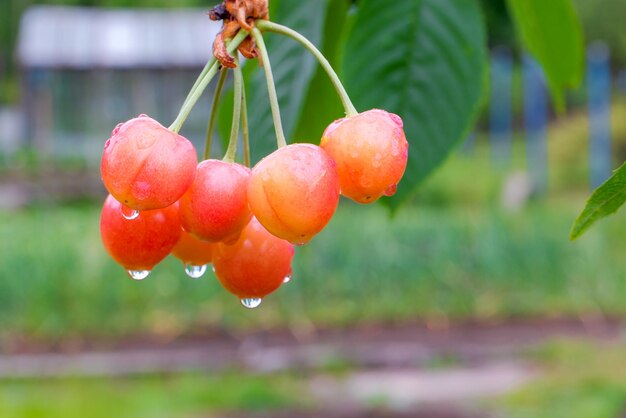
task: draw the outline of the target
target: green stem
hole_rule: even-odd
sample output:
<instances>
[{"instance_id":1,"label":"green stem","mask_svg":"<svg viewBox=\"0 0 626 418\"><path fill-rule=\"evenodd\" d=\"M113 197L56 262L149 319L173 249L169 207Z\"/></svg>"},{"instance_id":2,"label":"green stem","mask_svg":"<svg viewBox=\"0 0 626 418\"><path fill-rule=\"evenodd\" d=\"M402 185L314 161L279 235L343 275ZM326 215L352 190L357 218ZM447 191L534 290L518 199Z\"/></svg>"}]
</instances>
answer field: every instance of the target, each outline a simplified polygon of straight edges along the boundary
<instances>
[{"instance_id":1,"label":"green stem","mask_svg":"<svg viewBox=\"0 0 626 418\"><path fill-rule=\"evenodd\" d=\"M219 66L213 57L212 60L211 58L212 64L209 69L202 78L197 80L197 82L189 93L188 97L183 104L174 122L168 128L177 134L182 127L195 104L210 81L216 74Z\"/></svg>"},{"instance_id":2,"label":"green stem","mask_svg":"<svg viewBox=\"0 0 626 418\"><path fill-rule=\"evenodd\" d=\"M214 94L207 132L205 143L205 146L203 158L205 160L210 158L212 137L213 135L217 113L218 108L221 95L227 76L228 72L228 68L222 68L220 72L220 76L217 83Z\"/></svg>"},{"instance_id":3,"label":"green stem","mask_svg":"<svg viewBox=\"0 0 626 418\"><path fill-rule=\"evenodd\" d=\"M241 117L242 123L242 128L244 151L244 165L249 168L251 163L250 154L249 131L247 109L246 96L245 87L245 83L242 83L242 93L241 97L242 107L242 113Z\"/></svg>"},{"instance_id":4,"label":"green stem","mask_svg":"<svg viewBox=\"0 0 626 418\"><path fill-rule=\"evenodd\" d=\"M188 102L191 97L193 93L197 88L201 81L207 74L210 70L213 65L215 64L216 60L214 56L212 56L207 62L199 75L195 81L194 84L188 93L188 94L183 103L183 106Z\"/></svg>"},{"instance_id":5,"label":"green stem","mask_svg":"<svg viewBox=\"0 0 626 418\"><path fill-rule=\"evenodd\" d=\"M242 93L243 78L237 55L235 57L235 62L237 65L234 70L234 104L231 129L227 151L224 157L223 161L233 162L235 161L238 138L239 138L239 128L241 121Z\"/></svg>"},{"instance_id":6,"label":"green stem","mask_svg":"<svg viewBox=\"0 0 626 418\"><path fill-rule=\"evenodd\" d=\"M279 148L287 145L281 122L280 111L273 75L269 58L265 44L261 33L255 25L252 30L252 35L257 46L261 54L262 63L265 71L271 110L276 133L277 145Z\"/></svg>"},{"instance_id":7,"label":"green stem","mask_svg":"<svg viewBox=\"0 0 626 418\"><path fill-rule=\"evenodd\" d=\"M338 76L328 61L320 51L305 37L299 33L285 26L265 20L257 20L255 26L261 30L273 32L287 36L299 42L316 57L322 67L327 73L341 100L347 116L353 116L358 114L358 113Z\"/></svg>"},{"instance_id":8,"label":"green stem","mask_svg":"<svg viewBox=\"0 0 626 418\"><path fill-rule=\"evenodd\" d=\"M186 100L183 104L175 121L168 128L174 132L178 133L193 108L211 80L216 74L219 68L219 64L213 56L206 65L210 68L206 72L202 71L201 75L192 88ZM227 48L228 52L232 54L249 34L246 30L241 29L233 39L228 43Z\"/></svg>"}]
</instances>

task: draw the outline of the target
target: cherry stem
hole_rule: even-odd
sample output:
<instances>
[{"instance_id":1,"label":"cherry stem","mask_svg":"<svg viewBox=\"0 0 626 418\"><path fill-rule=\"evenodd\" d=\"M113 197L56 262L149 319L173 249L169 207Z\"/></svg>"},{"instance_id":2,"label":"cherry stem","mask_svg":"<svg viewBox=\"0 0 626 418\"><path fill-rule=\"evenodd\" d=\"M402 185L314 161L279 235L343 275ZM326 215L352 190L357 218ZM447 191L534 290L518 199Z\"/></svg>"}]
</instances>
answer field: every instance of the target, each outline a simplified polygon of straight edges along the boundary
<instances>
[{"instance_id":1,"label":"cherry stem","mask_svg":"<svg viewBox=\"0 0 626 418\"><path fill-rule=\"evenodd\" d=\"M247 108L245 87L245 83L242 83L242 93L241 97L242 107L241 111L242 111L241 119L242 123L242 130L244 150L244 165L249 168L251 163L250 158L249 129L248 121Z\"/></svg>"},{"instance_id":2,"label":"cherry stem","mask_svg":"<svg viewBox=\"0 0 626 418\"><path fill-rule=\"evenodd\" d=\"M239 65L238 55L234 55L236 67L234 69L234 105L232 119L231 130L229 140L228 147L223 160L229 162L234 162L236 156L237 144L239 136L239 127L241 122L242 96L242 90L243 80L242 71Z\"/></svg>"},{"instance_id":3,"label":"cherry stem","mask_svg":"<svg viewBox=\"0 0 626 418\"><path fill-rule=\"evenodd\" d=\"M279 148L287 145L281 121L279 105L271 66L266 46L264 42L263 37L256 25L252 30L252 35L261 55L262 62L265 72L270 103L274 125L276 133L277 145Z\"/></svg>"},{"instance_id":4,"label":"cherry stem","mask_svg":"<svg viewBox=\"0 0 626 418\"><path fill-rule=\"evenodd\" d=\"M215 89L209 121L205 143L205 146L203 158L205 160L210 158L211 150L211 145L219 103L221 95L228 73L228 69L224 67L221 69L219 78Z\"/></svg>"},{"instance_id":5,"label":"cherry stem","mask_svg":"<svg viewBox=\"0 0 626 418\"><path fill-rule=\"evenodd\" d=\"M213 65L215 64L215 60L213 56L205 65L197 78L194 83L183 103L183 106L189 101L193 93L197 88L201 81L206 75L210 70Z\"/></svg>"},{"instance_id":6,"label":"cherry stem","mask_svg":"<svg viewBox=\"0 0 626 418\"><path fill-rule=\"evenodd\" d=\"M183 104L175 121L170 125L169 129L176 133L178 133L185 122L191 111L197 102L211 80L216 74L220 66L215 57L212 56L205 67L206 71L203 70L190 91L187 98ZM236 36L227 44L227 51L232 54L249 34L246 30L240 29Z\"/></svg>"},{"instance_id":7,"label":"cherry stem","mask_svg":"<svg viewBox=\"0 0 626 418\"><path fill-rule=\"evenodd\" d=\"M356 116L358 113L337 74L324 56L316 47L316 46L305 37L296 31L285 26L266 20L257 20L254 26L261 30L277 33L287 36L299 42L314 55L322 67L326 72L337 92L341 100L347 116Z\"/></svg>"}]
</instances>

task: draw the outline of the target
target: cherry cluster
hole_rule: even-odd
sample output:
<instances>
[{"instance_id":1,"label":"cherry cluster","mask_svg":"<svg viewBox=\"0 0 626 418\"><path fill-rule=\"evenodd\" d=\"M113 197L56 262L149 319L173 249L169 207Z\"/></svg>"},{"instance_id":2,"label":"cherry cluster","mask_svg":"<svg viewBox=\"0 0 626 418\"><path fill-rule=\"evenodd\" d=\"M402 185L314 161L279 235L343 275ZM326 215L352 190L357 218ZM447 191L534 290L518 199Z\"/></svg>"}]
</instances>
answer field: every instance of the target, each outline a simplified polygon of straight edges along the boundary
<instances>
[{"instance_id":1,"label":"cherry cluster","mask_svg":"<svg viewBox=\"0 0 626 418\"><path fill-rule=\"evenodd\" d=\"M280 118L274 113L279 148L250 168L234 161L231 146L224 160L206 158L199 162L193 143L177 133L180 123L167 128L148 116L141 115L117 126L105 144L101 164L102 180L109 193L102 210L100 226L103 243L109 254L137 281L146 278L155 265L171 254L182 261L189 276L199 279L211 264L220 283L250 308L258 306L263 298L291 279L294 247L306 244L329 223L338 205L340 194L360 203L372 203L384 195L393 195L407 165L408 147L401 117L377 108L358 114L346 97L347 116L332 123L325 130L319 144L301 143L286 144L280 126ZM241 90L241 74L236 72L235 96L243 98L235 103L231 144L236 142L245 95ZM256 43L262 48L264 66L269 70L269 61L258 31L254 27ZM273 88L271 74L267 79L271 97ZM239 38L240 43L248 35L245 31ZM183 108L191 108L187 100Z\"/></svg>"}]
</instances>

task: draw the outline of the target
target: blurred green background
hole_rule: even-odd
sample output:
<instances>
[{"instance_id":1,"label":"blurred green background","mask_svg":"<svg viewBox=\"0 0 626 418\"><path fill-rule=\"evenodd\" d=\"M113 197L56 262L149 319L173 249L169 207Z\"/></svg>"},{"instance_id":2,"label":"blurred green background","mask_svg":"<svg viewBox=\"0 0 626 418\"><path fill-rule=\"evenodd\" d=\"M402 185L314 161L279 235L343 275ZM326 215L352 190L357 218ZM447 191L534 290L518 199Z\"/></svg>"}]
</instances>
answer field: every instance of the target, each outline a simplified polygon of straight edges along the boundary
<instances>
[{"instance_id":1,"label":"blurred green background","mask_svg":"<svg viewBox=\"0 0 626 418\"><path fill-rule=\"evenodd\" d=\"M31 353L70 355L95 350L128 350L136 345L166 347L179 341L202 346L205 336L222 333L242 339L251 333L307 335L306 342L320 330L345 330L413 324L417 329L462 328L467 323L502 325L523 321L551 322L557 319L610 324L617 338L552 339L548 334L530 349L515 354L513 359L538 372L532 379L507 393L461 402L461 411L436 412L442 417L623 417L626 410L626 341L621 338L621 321L626 315L626 215L620 213L602 222L576 243L567 239L570 227L589 194L588 118L584 104L585 86L571 94L569 111L558 117L551 114L548 132L548 185L544 194L529 193L513 208L503 200L511 182L528 171L521 112L519 74L515 75L515 128L511 159L502 164L494 161L487 131L487 112L479 120L473 142L460 147L423 185L414 200L392 216L382 205L360 206L344 200L329 226L307 246L296 249L293 280L263 302L261 309L247 310L221 287L210 272L198 282L187 278L179 261L168 257L143 283L134 282L109 258L100 244L98 217L105 190L97 183L76 183L76 179L98 180L98 164L78 157L44 155L27 145L0 153L0 183L7 199L0 217L0 417L78 417L333 416L335 409L312 395L311 380L321 374L341 379L368 367L342 360L313 368L262 372L241 367L228 367L214 371L186 370L149 372L120 377L48 375L21 377L6 365ZM610 51L614 80L611 104L611 132L614 167L626 158L626 94L618 81L626 63L626 33L621 22L626 12L626 2L618 0L574 0L589 41L604 40ZM191 0L90 0L28 1L4 0L0 17L0 104L6 108L20 106L22 75L14 57L21 14L32 4L53 4L111 7L207 7L206 2ZM503 0L484 0L490 45L517 49ZM355 408L365 416L420 416L421 405L407 404L398 409L388 400L373 397ZM34 197L11 205L11 189L27 186ZM437 362L425 369L455 369L463 360ZM63 179L56 194L45 186L51 176Z\"/></svg>"}]
</instances>

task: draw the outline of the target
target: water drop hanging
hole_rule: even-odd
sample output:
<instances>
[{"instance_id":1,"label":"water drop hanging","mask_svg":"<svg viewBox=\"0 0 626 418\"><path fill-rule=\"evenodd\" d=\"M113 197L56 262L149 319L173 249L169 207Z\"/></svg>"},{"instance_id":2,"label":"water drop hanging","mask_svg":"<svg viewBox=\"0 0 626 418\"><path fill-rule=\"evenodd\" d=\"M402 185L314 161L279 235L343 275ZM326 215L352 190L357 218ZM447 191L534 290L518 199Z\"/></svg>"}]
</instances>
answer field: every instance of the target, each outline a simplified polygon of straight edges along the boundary
<instances>
[{"instance_id":1,"label":"water drop hanging","mask_svg":"<svg viewBox=\"0 0 626 418\"><path fill-rule=\"evenodd\" d=\"M194 279L197 279L203 276L207 270L207 265L196 265L186 264L185 267L185 271L188 276Z\"/></svg>"},{"instance_id":2,"label":"water drop hanging","mask_svg":"<svg viewBox=\"0 0 626 418\"><path fill-rule=\"evenodd\" d=\"M242 305L247 308L252 309L257 307L261 304L262 300L261 298L242 298L241 301Z\"/></svg>"},{"instance_id":3,"label":"water drop hanging","mask_svg":"<svg viewBox=\"0 0 626 418\"><path fill-rule=\"evenodd\" d=\"M150 270L127 270L128 273L133 280L137 280L138 281L143 280L148 277L149 273L150 275Z\"/></svg>"}]
</instances>

